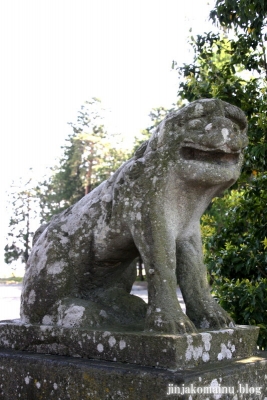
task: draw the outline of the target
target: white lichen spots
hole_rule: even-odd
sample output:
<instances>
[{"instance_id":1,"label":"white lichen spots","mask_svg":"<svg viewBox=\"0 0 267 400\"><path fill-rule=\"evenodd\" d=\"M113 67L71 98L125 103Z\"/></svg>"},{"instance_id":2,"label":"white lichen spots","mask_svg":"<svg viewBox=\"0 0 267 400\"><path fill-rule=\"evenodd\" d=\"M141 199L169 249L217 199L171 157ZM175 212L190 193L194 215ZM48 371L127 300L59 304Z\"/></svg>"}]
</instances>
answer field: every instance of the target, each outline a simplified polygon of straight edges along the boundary
<instances>
[{"instance_id":1,"label":"white lichen spots","mask_svg":"<svg viewBox=\"0 0 267 400\"><path fill-rule=\"evenodd\" d=\"M35 384L38 390L41 386L40 382L36 382Z\"/></svg>"},{"instance_id":2,"label":"white lichen spots","mask_svg":"<svg viewBox=\"0 0 267 400\"><path fill-rule=\"evenodd\" d=\"M100 342L97 346L98 353L99 351L100 353L103 352L104 348L104 347Z\"/></svg>"},{"instance_id":3,"label":"white lichen spots","mask_svg":"<svg viewBox=\"0 0 267 400\"><path fill-rule=\"evenodd\" d=\"M133 222L134 221L136 216L134 212L131 212L130 214L130 218Z\"/></svg>"},{"instance_id":4,"label":"white lichen spots","mask_svg":"<svg viewBox=\"0 0 267 400\"><path fill-rule=\"evenodd\" d=\"M47 268L47 273L50 274L54 275L59 274L64 271L65 263L61 261L58 261L56 262Z\"/></svg>"},{"instance_id":5,"label":"white lichen spots","mask_svg":"<svg viewBox=\"0 0 267 400\"><path fill-rule=\"evenodd\" d=\"M199 103L197 103L194 108L193 116L197 117L201 117L203 113L203 106Z\"/></svg>"},{"instance_id":6,"label":"white lichen spots","mask_svg":"<svg viewBox=\"0 0 267 400\"><path fill-rule=\"evenodd\" d=\"M139 211L136 215L136 219L140 221L142 216L141 217L141 213Z\"/></svg>"},{"instance_id":7,"label":"white lichen spots","mask_svg":"<svg viewBox=\"0 0 267 400\"><path fill-rule=\"evenodd\" d=\"M68 232L68 225L67 224L63 224L62 226L61 224L61 230L66 231L64 232Z\"/></svg>"},{"instance_id":8,"label":"white lichen spots","mask_svg":"<svg viewBox=\"0 0 267 400\"><path fill-rule=\"evenodd\" d=\"M228 347L224 344L221 344L221 351L218 355L218 357L217 357L219 361L225 359L231 359L232 357L232 351L235 351L235 346L229 346L229 342L228 341L228 346L231 348L226 348Z\"/></svg>"},{"instance_id":9,"label":"white lichen spots","mask_svg":"<svg viewBox=\"0 0 267 400\"><path fill-rule=\"evenodd\" d=\"M203 362L208 362L210 358L209 353L207 352L203 352L202 357Z\"/></svg>"},{"instance_id":10,"label":"white lichen spots","mask_svg":"<svg viewBox=\"0 0 267 400\"><path fill-rule=\"evenodd\" d=\"M58 325L63 325L61 326L68 327L79 326L81 322L85 309L83 306L79 306L72 304L68 309L64 311L64 314L63 318L58 321Z\"/></svg>"},{"instance_id":11,"label":"white lichen spots","mask_svg":"<svg viewBox=\"0 0 267 400\"><path fill-rule=\"evenodd\" d=\"M210 325L206 318L205 318L201 321L200 326L200 328L203 329L207 329L211 326Z\"/></svg>"},{"instance_id":12,"label":"white lichen spots","mask_svg":"<svg viewBox=\"0 0 267 400\"><path fill-rule=\"evenodd\" d=\"M111 202L112 201L112 197L111 194L106 194L102 197L102 201L107 202Z\"/></svg>"},{"instance_id":13,"label":"white lichen spots","mask_svg":"<svg viewBox=\"0 0 267 400\"><path fill-rule=\"evenodd\" d=\"M149 269L148 273L149 271L149 274L154 274L155 270L153 269Z\"/></svg>"},{"instance_id":14,"label":"white lichen spots","mask_svg":"<svg viewBox=\"0 0 267 400\"><path fill-rule=\"evenodd\" d=\"M108 341L110 347L113 347L116 343L116 339L112 336L111 336Z\"/></svg>"},{"instance_id":15,"label":"white lichen spots","mask_svg":"<svg viewBox=\"0 0 267 400\"><path fill-rule=\"evenodd\" d=\"M161 312L161 309L160 308L156 308L156 312Z\"/></svg>"},{"instance_id":16,"label":"white lichen spots","mask_svg":"<svg viewBox=\"0 0 267 400\"><path fill-rule=\"evenodd\" d=\"M163 349L162 352L166 353L167 351L167 349Z\"/></svg>"},{"instance_id":17,"label":"white lichen spots","mask_svg":"<svg viewBox=\"0 0 267 400\"><path fill-rule=\"evenodd\" d=\"M106 336L110 336L111 332L107 331L106 330L103 334L103 338L108 337Z\"/></svg>"},{"instance_id":18,"label":"white lichen spots","mask_svg":"<svg viewBox=\"0 0 267 400\"><path fill-rule=\"evenodd\" d=\"M30 382L30 377L28 376L26 376L24 380L25 380L26 385L28 385Z\"/></svg>"},{"instance_id":19,"label":"white lichen spots","mask_svg":"<svg viewBox=\"0 0 267 400\"><path fill-rule=\"evenodd\" d=\"M53 386L54 390L57 390L58 388L58 387L57 383L54 383Z\"/></svg>"},{"instance_id":20,"label":"white lichen spots","mask_svg":"<svg viewBox=\"0 0 267 400\"><path fill-rule=\"evenodd\" d=\"M1 342L2 345L9 347L9 340L5 339L2 339Z\"/></svg>"},{"instance_id":21,"label":"white lichen spots","mask_svg":"<svg viewBox=\"0 0 267 400\"><path fill-rule=\"evenodd\" d=\"M104 318L107 318L108 316L105 310L101 310L99 314L101 316Z\"/></svg>"},{"instance_id":22,"label":"white lichen spots","mask_svg":"<svg viewBox=\"0 0 267 400\"><path fill-rule=\"evenodd\" d=\"M226 141L228 138L229 134L229 130L227 128L223 128L221 131L224 141Z\"/></svg>"},{"instance_id":23,"label":"white lichen spots","mask_svg":"<svg viewBox=\"0 0 267 400\"><path fill-rule=\"evenodd\" d=\"M165 124L160 123L159 128L157 132L156 133L158 137L157 146L158 147L160 147L162 144L164 137L165 131L164 127L165 129Z\"/></svg>"},{"instance_id":24,"label":"white lichen spots","mask_svg":"<svg viewBox=\"0 0 267 400\"><path fill-rule=\"evenodd\" d=\"M155 324L160 327L161 325L162 327L163 322L162 318L160 316L155 319Z\"/></svg>"},{"instance_id":25,"label":"white lichen spots","mask_svg":"<svg viewBox=\"0 0 267 400\"><path fill-rule=\"evenodd\" d=\"M242 342L242 338L241 339L240 337L239 342Z\"/></svg>"},{"instance_id":26,"label":"white lichen spots","mask_svg":"<svg viewBox=\"0 0 267 400\"><path fill-rule=\"evenodd\" d=\"M53 324L53 320L51 316L49 315L45 315L42 320L42 324L45 325L51 325Z\"/></svg>"},{"instance_id":27,"label":"white lichen spots","mask_svg":"<svg viewBox=\"0 0 267 400\"><path fill-rule=\"evenodd\" d=\"M185 353L185 357L187 361L189 361L193 358L195 360L197 360L202 357L203 353L203 347L201 346L193 346L193 339L191 335L189 335L188 334L187 339L188 346Z\"/></svg>"},{"instance_id":28,"label":"white lichen spots","mask_svg":"<svg viewBox=\"0 0 267 400\"><path fill-rule=\"evenodd\" d=\"M54 327L50 326L40 325L40 331L41 331L45 333L49 332L49 335L50 333L53 328Z\"/></svg>"},{"instance_id":29,"label":"white lichen spots","mask_svg":"<svg viewBox=\"0 0 267 400\"><path fill-rule=\"evenodd\" d=\"M204 342L204 347L205 351L209 351L211 347L211 343L210 343L212 339L212 335L209 333L208 333L204 332L206 333L201 333L203 344Z\"/></svg>"},{"instance_id":30,"label":"white lichen spots","mask_svg":"<svg viewBox=\"0 0 267 400\"><path fill-rule=\"evenodd\" d=\"M60 238L60 243L63 245L68 244L69 240L67 237L64 236Z\"/></svg>"},{"instance_id":31,"label":"white lichen spots","mask_svg":"<svg viewBox=\"0 0 267 400\"><path fill-rule=\"evenodd\" d=\"M123 350L126 346L126 342L124 340L120 340L119 345L120 350Z\"/></svg>"},{"instance_id":32,"label":"white lichen spots","mask_svg":"<svg viewBox=\"0 0 267 400\"><path fill-rule=\"evenodd\" d=\"M222 329L218 330L212 332L215 334L219 334L224 333L231 335L234 335L232 334L236 331L233 329Z\"/></svg>"},{"instance_id":33,"label":"white lichen spots","mask_svg":"<svg viewBox=\"0 0 267 400\"><path fill-rule=\"evenodd\" d=\"M32 304L34 303L36 298L36 294L34 290L32 289L29 294L28 299L28 304Z\"/></svg>"},{"instance_id":34,"label":"white lichen spots","mask_svg":"<svg viewBox=\"0 0 267 400\"><path fill-rule=\"evenodd\" d=\"M205 131L207 131L211 130L213 126L212 127L212 123L210 123L205 127Z\"/></svg>"}]
</instances>

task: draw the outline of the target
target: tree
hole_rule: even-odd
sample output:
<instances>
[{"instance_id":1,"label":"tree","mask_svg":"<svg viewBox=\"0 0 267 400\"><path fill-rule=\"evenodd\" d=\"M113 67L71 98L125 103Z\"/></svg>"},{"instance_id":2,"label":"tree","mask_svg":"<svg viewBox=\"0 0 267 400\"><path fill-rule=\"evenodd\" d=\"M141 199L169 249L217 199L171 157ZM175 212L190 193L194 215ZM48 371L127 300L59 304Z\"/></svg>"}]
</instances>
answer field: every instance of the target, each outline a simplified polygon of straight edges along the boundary
<instances>
[{"instance_id":1,"label":"tree","mask_svg":"<svg viewBox=\"0 0 267 400\"><path fill-rule=\"evenodd\" d=\"M13 184L13 190L9 195L8 213L11 211L11 216L9 222L9 230L7 239L7 243L4 249L4 259L7 264L10 264L20 259L22 263L26 263L30 253L33 235L36 228L36 221L38 210L38 200L36 196L35 187L31 179L24 183L21 178L20 181L17 185Z\"/></svg>"},{"instance_id":2,"label":"tree","mask_svg":"<svg viewBox=\"0 0 267 400\"><path fill-rule=\"evenodd\" d=\"M69 136L63 149L63 154L58 165L50 169L50 176L36 186L30 178L25 184L21 179L19 184L13 187L14 191L10 193L9 209L11 213L7 243L5 247L5 262L9 264L20 259L23 263L27 262L30 253L32 240L35 231L42 222L48 222L52 216L62 211L75 203L92 190L103 181L109 178L116 169L129 157L129 153L119 148L114 135L110 135L106 132L102 123L103 117L103 110L98 99L94 98L81 106L76 123L70 123L73 133Z\"/></svg>"},{"instance_id":3,"label":"tree","mask_svg":"<svg viewBox=\"0 0 267 400\"><path fill-rule=\"evenodd\" d=\"M48 221L52 215L59 213L79 200L91 191L103 181L109 178L112 174L120 165L124 161L128 158L128 153L116 147L115 137L107 133L102 122L104 110L100 106L100 100L94 98L82 105L78 115L76 123L70 123L73 133L69 136L63 149L63 155L60 160L59 165L53 168L51 176L39 185L38 190L40 200L42 220Z\"/></svg>"},{"instance_id":4,"label":"tree","mask_svg":"<svg viewBox=\"0 0 267 400\"><path fill-rule=\"evenodd\" d=\"M267 242L266 195L267 102L266 26L267 18L267 2L260 0L218 0L210 14L211 19L221 28L219 33L208 33L190 38L194 54L193 62L179 67L174 63L181 79L178 95L185 101L191 101L203 97L216 97L236 105L243 109L247 116L249 124L249 144L246 151L244 168L241 178L232 191L228 191L224 197L215 200L207 214L203 216L202 225L204 235L205 257L211 279L214 283L214 292L220 302L232 315L237 323L257 324L260 328L259 346L267 349L267 317L266 313L267 301L267 265L266 246Z\"/></svg>"}]
</instances>

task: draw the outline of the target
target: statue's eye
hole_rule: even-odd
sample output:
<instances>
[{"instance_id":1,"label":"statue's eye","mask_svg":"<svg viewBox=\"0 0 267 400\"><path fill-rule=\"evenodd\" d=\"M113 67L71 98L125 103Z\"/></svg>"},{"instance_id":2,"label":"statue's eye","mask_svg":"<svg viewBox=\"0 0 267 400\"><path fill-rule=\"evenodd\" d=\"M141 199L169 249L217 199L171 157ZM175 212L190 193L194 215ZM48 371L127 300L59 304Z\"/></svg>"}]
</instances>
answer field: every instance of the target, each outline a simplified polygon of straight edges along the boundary
<instances>
[{"instance_id":1,"label":"statue's eye","mask_svg":"<svg viewBox=\"0 0 267 400\"><path fill-rule=\"evenodd\" d=\"M233 126L233 130L235 134L240 134L240 127L236 124L234 122Z\"/></svg>"},{"instance_id":2,"label":"statue's eye","mask_svg":"<svg viewBox=\"0 0 267 400\"><path fill-rule=\"evenodd\" d=\"M190 120L187 124L187 129L194 130L199 131L197 130L202 130L203 128L203 121L202 121L198 119L193 119L195 120Z\"/></svg>"}]
</instances>

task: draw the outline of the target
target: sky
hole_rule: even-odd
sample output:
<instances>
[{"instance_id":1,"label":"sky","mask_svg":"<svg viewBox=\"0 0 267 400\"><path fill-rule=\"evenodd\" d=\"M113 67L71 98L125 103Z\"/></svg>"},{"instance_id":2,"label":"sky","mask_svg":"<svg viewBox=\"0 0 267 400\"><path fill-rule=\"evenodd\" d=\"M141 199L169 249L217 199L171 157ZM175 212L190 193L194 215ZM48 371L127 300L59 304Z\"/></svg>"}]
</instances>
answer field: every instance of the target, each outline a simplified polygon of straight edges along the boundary
<instances>
[{"instance_id":1,"label":"sky","mask_svg":"<svg viewBox=\"0 0 267 400\"><path fill-rule=\"evenodd\" d=\"M1 214L0 239L0 256L3 241L7 231L6 192L10 191L12 181L29 176L29 168L33 168L36 177L41 179L47 167L53 166L62 153L60 149L71 130L67 122L75 122L78 110L85 101L95 97L101 99L103 107L109 110L108 117L104 123L109 132L122 133L129 141L150 123L148 115L151 109L158 106L171 107L177 98L178 82L177 72L171 69L173 59L180 65L192 58L189 52L188 38L192 33L197 34L214 29L208 21L209 12L214 4L213 0L30 0L5 0L0 3L0 46L1 52L0 75L0 123L2 143L0 147Z\"/></svg>"}]
</instances>

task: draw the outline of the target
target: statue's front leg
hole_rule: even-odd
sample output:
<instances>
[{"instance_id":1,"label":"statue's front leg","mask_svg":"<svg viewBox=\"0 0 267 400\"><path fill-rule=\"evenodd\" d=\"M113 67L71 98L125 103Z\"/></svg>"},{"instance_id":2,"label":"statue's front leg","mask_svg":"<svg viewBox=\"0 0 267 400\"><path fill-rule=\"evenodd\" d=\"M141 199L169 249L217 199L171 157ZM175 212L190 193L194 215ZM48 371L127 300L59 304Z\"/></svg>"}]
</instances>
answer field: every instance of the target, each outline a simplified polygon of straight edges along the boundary
<instances>
[{"instance_id":1,"label":"statue's front leg","mask_svg":"<svg viewBox=\"0 0 267 400\"><path fill-rule=\"evenodd\" d=\"M212 296L210 292L210 288L207 279L207 272L206 267L203 262L202 245L200 233L196 232L193 236L178 242L177 247L177 276L178 280L186 306L186 313L195 326L200 329L219 329L235 325L233 321L226 311L220 306Z\"/></svg>"},{"instance_id":2,"label":"statue's front leg","mask_svg":"<svg viewBox=\"0 0 267 400\"><path fill-rule=\"evenodd\" d=\"M154 220L153 226L148 222L135 227L133 236L144 263L148 284L148 308L145 326L145 330L171 334L180 334L196 332L194 325L183 312L178 301L176 292L177 286L175 251L175 241L171 238L163 227Z\"/></svg>"}]
</instances>

